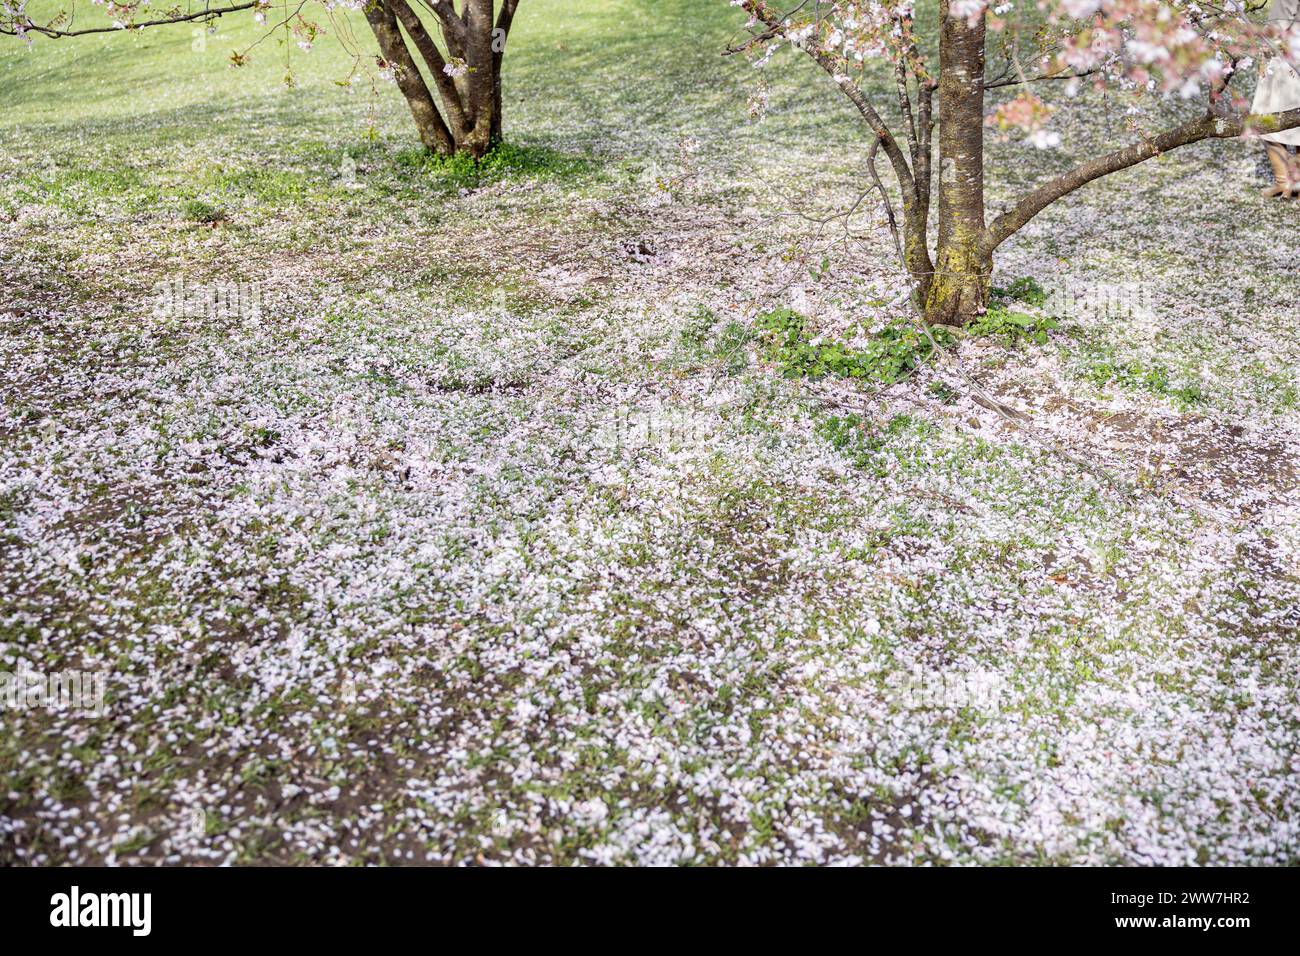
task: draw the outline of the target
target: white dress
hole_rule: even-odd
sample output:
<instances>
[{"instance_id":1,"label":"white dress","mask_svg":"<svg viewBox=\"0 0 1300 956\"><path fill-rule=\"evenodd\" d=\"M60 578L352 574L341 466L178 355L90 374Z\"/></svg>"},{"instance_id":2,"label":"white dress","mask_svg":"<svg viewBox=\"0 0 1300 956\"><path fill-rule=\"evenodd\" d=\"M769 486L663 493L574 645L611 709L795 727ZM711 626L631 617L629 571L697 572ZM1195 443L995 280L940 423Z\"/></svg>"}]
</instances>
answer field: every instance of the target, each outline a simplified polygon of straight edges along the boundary
<instances>
[{"instance_id":1,"label":"white dress","mask_svg":"<svg viewBox=\"0 0 1300 956\"><path fill-rule=\"evenodd\" d=\"M1256 114L1279 112L1300 107L1300 77L1292 67L1281 58L1275 58L1266 63L1252 103L1251 111ZM1273 0L1268 17L1269 21L1297 24L1296 28L1300 30L1300 0ZM1300 146L1300 126L1282 132L1263 135L1264 140L1290 145Z\"/></svg>"}]
</instances>

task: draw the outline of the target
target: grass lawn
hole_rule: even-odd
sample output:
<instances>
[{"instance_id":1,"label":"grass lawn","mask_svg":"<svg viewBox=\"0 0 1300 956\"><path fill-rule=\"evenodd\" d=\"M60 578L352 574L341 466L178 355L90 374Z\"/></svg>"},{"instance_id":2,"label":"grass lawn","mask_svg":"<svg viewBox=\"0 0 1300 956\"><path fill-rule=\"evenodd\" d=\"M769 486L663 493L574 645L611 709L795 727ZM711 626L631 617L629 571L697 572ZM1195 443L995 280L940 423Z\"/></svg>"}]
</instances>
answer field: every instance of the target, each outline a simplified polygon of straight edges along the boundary
<instances>
[{"instance_id":1,"label":"grass lawn","mask_svg":"<svg viewBox=\"0 0 1300 956\"><path fill-rule=\"evenodd\" d=\"M868 371L921 353L897 301L902 286L879 209L869 205L839 244L799 213L847 206L864 187L867 139L847 103L804 62L780 55L766 72L767 112L750 115L760 74L742 58L718 56L742 18L723 0L524 0L505 62L507 147L482 171L427 159L394 87L338 83L373 43L360 20L331 22L310 56L265 39L240 71L226 57L260 35L245 13L199 39L183 28L0 47L0 671L103 673L105 711L0 710L0 863L1300 863L1300 345L1295 206L1256 195L1256 144L1204 142L1096 184L1045 212L1003 250L994 283L1027 326L978 327L898 384L824 372L829 350ZM1124 127L1087 98L1065 108L1062 151L991 141L993 206ZM159 309L160 289L243 282L243 311ZM974 400L957 361L1032 432ZM1048 450L1036 435L1086 458L1090 471Z\"/></svg>"}]
</instances>

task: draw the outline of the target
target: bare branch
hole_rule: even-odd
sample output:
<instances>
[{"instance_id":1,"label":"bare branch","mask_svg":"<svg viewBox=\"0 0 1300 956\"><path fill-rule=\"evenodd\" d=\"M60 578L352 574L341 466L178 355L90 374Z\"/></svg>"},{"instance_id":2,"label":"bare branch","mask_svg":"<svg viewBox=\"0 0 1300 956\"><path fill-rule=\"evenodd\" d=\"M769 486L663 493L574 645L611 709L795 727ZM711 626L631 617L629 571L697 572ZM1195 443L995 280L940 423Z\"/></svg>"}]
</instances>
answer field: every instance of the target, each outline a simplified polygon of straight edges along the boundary
<instances>
[{"instance_id":1,"label":"bare branch","mask_svg":"<svg viewBox=\"0 0 1300 956\"><path fill-rule=\"evenodd\" d=\"M1060 80L1081 79L1092 75L1098 71L1094 69L1081 72L1061 72L1024 77L1007 77L991 81L986 81L985 90L1032 84L1036 82Z\"/></svg>"},{"instance_id":2,"label":"bare branch","mask_svg":"<svg viewBox=\"0 0 1300 956\"><path fill-rule=\"evenodd\" d=\"M903 193L905 206L913 206L916 201L916 188L911 167L892 133L862 91L841 68L836 59L813 43L803 42L798 44L831 78L858 110L881 143L890 161ZM770 39L787 36L789 14L774 14L763 0L743 0L741 6L768 29L758 36ZM748 43L739 48L732 48L727 51L732 54L753 44Z\"/></svg>"},{"instance_id":3,"label":"bare branch","mask_svg":"<svg viewBox=\"0 0 1300 956\"><path fill-rule=\"evenodd\" d=\"M148 27L196 21L206 22L226 14L253 8L259 6L259 0L250 1L221 8L211 8L188 14L117 26L111 25L73 30L65 30L39 25L29 19L22 28L25 33L36 33L53 38L59 38L101 33L112 33L139 30ZM0 34L17 36L17 29L0 26Z\"/></svg>"}]
</instances>

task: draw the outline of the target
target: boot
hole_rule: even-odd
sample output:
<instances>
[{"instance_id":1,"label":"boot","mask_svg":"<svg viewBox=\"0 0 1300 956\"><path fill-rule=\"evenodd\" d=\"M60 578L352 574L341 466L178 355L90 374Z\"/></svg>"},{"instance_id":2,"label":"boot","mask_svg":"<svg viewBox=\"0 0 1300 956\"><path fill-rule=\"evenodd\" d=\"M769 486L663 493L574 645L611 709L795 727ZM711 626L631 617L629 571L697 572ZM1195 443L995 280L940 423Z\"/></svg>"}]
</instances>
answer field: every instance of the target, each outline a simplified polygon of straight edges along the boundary
<instances>
[{"instance_id":1,"label":"boot","mask_svg":"<svg viewBox=\"0 0 1300 956\"><path fill-rule=\"evenodd\" d=\"M1265 141L1268 160L1274 176L1274 185L1261 189L1261 195L1266 198L1287 197L1292 196L1292 177L1290 168L1287 161L1288 157L1285 147L1281 144L1269 141Z\"/></svg>"},{"instance_id":2,"label":"boot","mask_svg":"<svg viewBox=\"0 0 1300 956\"><path fill-rule=\"evenodd\" d=\"M1288 156L1288 173L1290 196L1294 198L1300 197L1300 153Z\"/></svg>"}]
</instances>

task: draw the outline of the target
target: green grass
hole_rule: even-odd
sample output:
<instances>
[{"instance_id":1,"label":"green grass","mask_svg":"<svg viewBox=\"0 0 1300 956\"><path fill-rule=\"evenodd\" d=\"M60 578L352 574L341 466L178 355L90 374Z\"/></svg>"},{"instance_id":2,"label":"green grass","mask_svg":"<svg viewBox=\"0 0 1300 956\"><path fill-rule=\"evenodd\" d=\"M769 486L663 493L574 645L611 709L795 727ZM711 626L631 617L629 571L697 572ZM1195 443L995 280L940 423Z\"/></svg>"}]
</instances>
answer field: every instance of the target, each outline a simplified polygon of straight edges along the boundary
<instances>
[{"instance_id":1,"label":"green grass","mask_svg":"<svg viewBox=\"0 0 1300 956\"><path fill-rule=\"evenodd\" d=\"M1171 400L1180 407L1187 408L1203 403L1206 397L1201 385L1186 375L1179 376L1162 362L1134 357L1122 357L1118 348L1108 343L1085 338L1069 353L1074 370L1085 381L1099 388L1118 387L1122 389L1141 391Z\"/></svg>"},{"instance_id":2,"label":"green grass","mask_svg":"<svg viewBox=\"0 0 1300 956\"><path fill-rule=\"evenodd\" d=\"M437 180L444 189L453 190L478 188L505 179L531 179L542 178L571 181L592 170L592 163L584 157L567 155L545 147L524 147L508 142L495 147L479 162L463 154L447 157L438 157L421 148L411 148L398 152L394 158L396 164Z\"/></svg>"}]
</instances>

